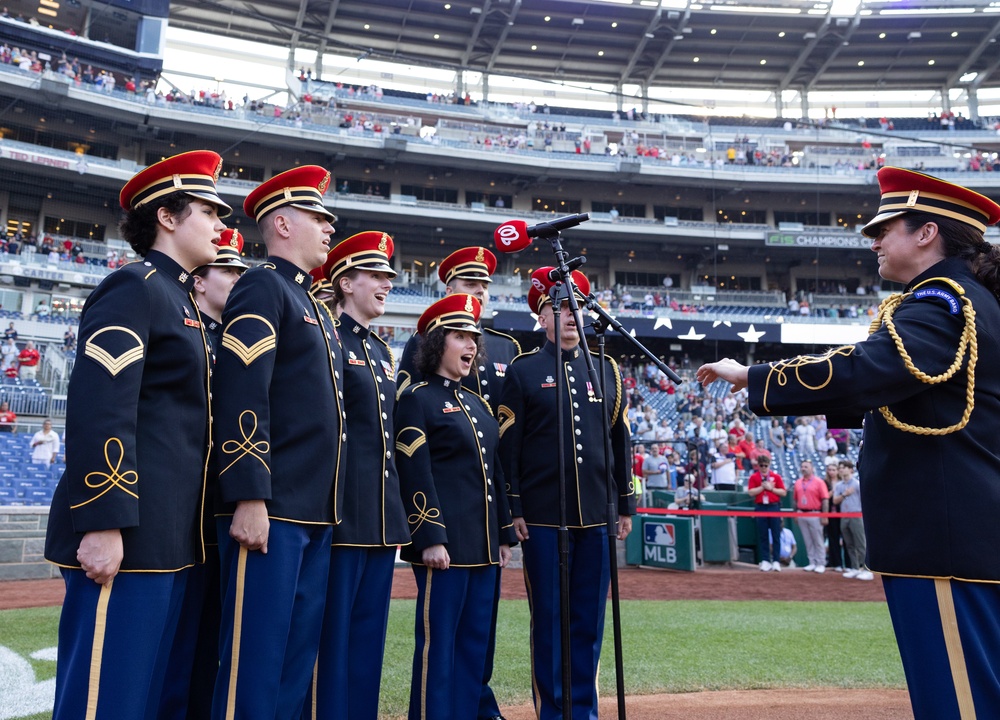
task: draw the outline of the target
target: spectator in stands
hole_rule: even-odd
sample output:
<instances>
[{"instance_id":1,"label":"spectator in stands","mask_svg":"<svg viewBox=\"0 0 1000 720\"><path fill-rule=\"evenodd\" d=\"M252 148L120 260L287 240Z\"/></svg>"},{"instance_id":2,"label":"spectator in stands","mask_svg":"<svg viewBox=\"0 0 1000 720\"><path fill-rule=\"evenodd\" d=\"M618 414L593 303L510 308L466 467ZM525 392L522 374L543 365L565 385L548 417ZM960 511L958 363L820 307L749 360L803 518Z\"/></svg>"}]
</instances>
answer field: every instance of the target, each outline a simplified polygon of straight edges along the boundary
<instances>
[{"instance_id":1,"label":"spectator in stands","mask_svg":"<svg viewBox=\"0 0 1000 720\"><path fill-rule=\"evenodd\" d=\"M63 343L63 348L64 352L70 352L74 350L76 346L76 334L71 326L67 328L64 334Z\"/></svg>"},{"instance_id":2,"label":"spectator in stands","mask_svg":"<svg viewBox=\"0 0 1000 720\"><path fill-rule=\"evenodd\" d=\"M811 461L803 460L800 465L801 477L794 482L793 491L796 510L801 513L824 513L828 511L829 494L825 482L814 474L814 467ZM824 517L804 516L797 519L806 546L809 562L804 570L823 574L826 569L826 554L824 545L823 528L829 521Z\"/></svg>"},{"instance_id":3,"label":"spectator in stands","mask_svg":"<svg viewBox=\"0 0 1000 720\"><path fill-rule=\"evenodd\" d=\"M864 581L870 581L874 579L873 573L865 567L866 551L866 538L862 517L846 517L841 519L841 529L845 553L849 557L850 567L844 571L844 578L854 578ZM840 461L838 468L838 480L834 487L834 503L840 507L842 513L861 513L862 509L859 480L855 472L854 463L848 459Z\"/></svg>"},{"instance_id":4,"label":"spectator in stands","mask_svg":"<svg viewBox=\"0 0 1000 720\"><path fill-rule=\"evenodd\" d=\"M768 441L771 452L775 455L786 450L784 429L780 419L776 418L772 418L770 426L768 430Z\"/></svg>"},{"instance_id":5,"label":"spectator in stands","mask_svg":"<svg viewBox=\"0 0 1000 720\"><path fill-rule=\"evenodd\" d=\"M756 511L767 513L779 511L781 506L781 500L788 494L780 475L770 469L770 458L763 456L758 459L758 470L751 475L748 482L748 494L754 499ZM761 571L780 571L780 539L782 524L781 518L777 517L755 517L758 534L758 545Z\"/></svg>"},{"instance_id":6,"label":"spectator in stands","mask_svg":"<svg viewBox=\"0 0 1000 720\"><path fill-rule=\"evenodd\" d=\"M39 302L35 309L35 315L38 320L47 319L50 313L50 309L48 305L44 299L39 301Z\"/></svg>"},{"instance_id":7,"label":"spectator in stands","mask_svg":"<svg viewBox=\"0 0 1000 720\"><path fill-rule=\"evenodd\" d=\"M4 340L12 339L13 340L18 340L18 334L16 328L15 330L14 322L10 322L7 329L5 329L3 334Z\"/></svg>"},{"instance_id":8,"label":"spectator in stands","mask_svg":"<svg viewBox=\"0 0 1000 720\"><path fill-rule=\"evenodd\" d=\"M638 443L634 446L633 453L633 476L641 480L643 477L643 465L647 455L644 444Z\"/></svg>"},{"instance_id":9,"label":"spectator in stands","mask_svg":"<svg viewBox=\"0 0 1000 720\"><path fill-rule=\"evenodd\" d=\"M836 517L828 518L828 522L824 529L826 538L827 554L827 566L838 572L842 572L845 567L850 567L849 563L845 566L844 555L841 540L841 519ZM835 513L840 512L839 504L834 501L834 487L839 477L838 463L835 457L832 462L825 465L824 480L831 500L830 504L831 512Z\"/></svg>"},{"instance_id":10,"label":"spectator in stands","mask_svg":"<svg viewBox=\"0 0 1000 720\"><path fill-rule=\"evenodd\" d=\"M19 350L13 338L7 338L0 347L0 372L6 372L10 367L15 367L15 362L18 356Z\"/></svg>"},{"instance_id":11,"label":"spectator in stands","mask_svg":"<svg viewBox=\"0 0 1000 720\"><path fill-rule=\"evenodd\" d=\"M48 466L56 461L60 447L60 442L58 434L52 430L52 421L49 419L45 419L41 430L36 432L33 436L30 445L32 450L31 457L31 463Z\"/></svg>"},{"instance_id":12,"label":"spectator in stands","mask_svg":"<svg viewBox=\"0 0 1000 720\"><path fill-rule=\"evenodd\" d=\"M817 451L821 454L825 456L831 448L835 453L837 449L836 441L834 440L831 432L827 431L823 436L819 437L816 442Z\"/></svg>"},{"instance_id":13,"label":"spectator in stands","mask_svg":"<svg viewBox=\"0 0 1000 720\"><path fill-rule=\"evenodd\" d=\"M736 466L736 454L731 451L726 441L719 440L711 459L712 477L712 485L717 490L735 490L737 481Z\"/></svg>"},{"instance_id":14,"label":"spectator in stands","mask_svg":"<svg viewBox=\"0 0 1000 720\"><path fill-rule=\"evenodd\" d=\"M801 452L811 455L816 454L816 436L815 429L810 423L808 417L800 417L795 419L795 429L796 443Z\"/></svg>"},{"instance_id":15,"label":"spectator in stands","mask_svg":"<svg viewBox=\"0 0 1000 720\"><path fill-rule=\"evenodd\" d=\"M7 400L0 403L0 432L13 433L17 433L17 415L10 409Z\"/></svg>"},{"instance_id":16,"label":"spectator in stands","mask_svg":"<svg viewBox=\"0 0 1000 720\"><path fill-rule=\"evenodd\" d=\"M674 505L678 508L687 509L696 508L700 500L700 491L695 485L696 480L694 474L685 474L683 484L678 487L675 493Z\"/></svg>"},{"instance_id":17,"label":"spectator in stands","mask_svg":"<svg viewBox=\"0 0 1000 720\"><path fill-rule=\"evenodd\" d=\"M23 380L34 380L36 377L38 365L40 361L40 353L36 348L34 342L29 340L18 355L18 359L19 377Z\"/></svg>"},{"instance_id":18,"label":"spectator in stands","mask_svg":"<svg viewBox=\"0 0 1000 720\"><path fill-rule=\"evenodd\" d=\"M845 456L848 455L850 444L850 430L841 428L829 430L835 442L838 454Z\"/></svg>"},{"instance_id":19,"label":"spectator in stands","mask_svg":"<svg viewBox=\"0 0 1000 720\"><path fill-rule=\"evenodd\" d=\"M669 465L668 460L664 454L662 445L654 443L649 454L643 462L642 475L644 479L644 504L648 507L653 507L652 490L666 490L668 486L668 475Z\"/></svg>"}]
</instances>

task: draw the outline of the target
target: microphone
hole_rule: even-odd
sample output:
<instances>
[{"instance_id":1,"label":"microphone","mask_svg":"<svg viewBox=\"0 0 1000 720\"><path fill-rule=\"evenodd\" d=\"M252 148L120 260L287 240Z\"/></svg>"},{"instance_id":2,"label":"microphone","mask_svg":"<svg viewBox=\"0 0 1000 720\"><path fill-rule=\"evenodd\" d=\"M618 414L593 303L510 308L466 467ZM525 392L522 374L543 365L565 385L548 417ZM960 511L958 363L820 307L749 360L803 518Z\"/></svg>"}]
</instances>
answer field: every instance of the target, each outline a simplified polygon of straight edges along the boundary
<instances>
[{"instance_id":1,"label":"microphone","mask_svg":"<svg viewBox=\"0 0 1000 720\"><path fill-rule=\"evenodd\" d=\"M552 221L539 223L529 227L524 220L510 220L497 227L494 233L495 245L500 252L509 253L519 252L531 244L531 239L537 237L554 237L561 231L578 225L591 219L588 212L563 217Z\"/></svg>"},{"instance_id":2,"label":"microphone","mask_svg":"<svg viewBox=\"0 0 1000 720\"><path fill-rule=\"evenodd\" d=\"M587 259L584 255L570 260L566 264L570 272L575 271L586 263ZM552 268L547 275L549 281L553 283L562 281L563 277L562 274L558 268Z\"/></svg>"}]
</instances>

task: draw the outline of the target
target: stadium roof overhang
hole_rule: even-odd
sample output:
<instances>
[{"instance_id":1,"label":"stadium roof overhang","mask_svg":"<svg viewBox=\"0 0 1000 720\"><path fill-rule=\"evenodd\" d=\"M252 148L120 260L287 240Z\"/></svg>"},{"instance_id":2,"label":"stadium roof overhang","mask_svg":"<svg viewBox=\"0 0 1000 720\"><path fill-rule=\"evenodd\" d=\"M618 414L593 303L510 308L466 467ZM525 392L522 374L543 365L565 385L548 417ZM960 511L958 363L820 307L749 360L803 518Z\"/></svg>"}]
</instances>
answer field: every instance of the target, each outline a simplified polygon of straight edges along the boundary
<instances>
[{"instance_id":1,"label":"stadium roof overhang","mask_svg":"<svg viewBox=\"0 0 1000 720\"><path fill-rule=\"evenodd\" d=\"M912 0L903 10L895 0L837 0L821 1L777 0L696 2L682 0L271 0L173 0L170 7L170 26L289 47L424 66L561 82L613 86L716 88L737 90L858 91L1000 88L1000 7L989 0Z\"/></svg>"}]
</instances>

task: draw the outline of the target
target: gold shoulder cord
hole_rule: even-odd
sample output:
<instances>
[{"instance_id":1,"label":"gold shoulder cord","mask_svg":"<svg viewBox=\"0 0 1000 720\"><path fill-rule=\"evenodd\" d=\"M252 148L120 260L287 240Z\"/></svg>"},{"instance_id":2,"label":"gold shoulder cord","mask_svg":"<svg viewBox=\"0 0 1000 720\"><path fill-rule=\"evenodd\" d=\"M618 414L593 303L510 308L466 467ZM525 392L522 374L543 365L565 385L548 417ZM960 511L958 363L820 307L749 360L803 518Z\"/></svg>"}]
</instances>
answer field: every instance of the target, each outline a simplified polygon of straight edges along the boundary
<instances>
[{"instance_id":1,"label":"gold shoulder cord","mask_svg":"<svg viewBox=\"0 0 1000 720\"><path fill-rule=\"evenodd\" d=\"M950 434L965 427L974 408L975 369L978 358L978 344L975 323L975 310L959 284L947 278L932 278L914 287L914 291L928 282L936 281L945 282L957 292L961 299L965 324L954 360L949 368L939 375L932 377L916 367L894 325L892 315L901 303L911 296L913 292L893 294L883 301L869 329L869 334L875 333L881 325L885 325L907 369L914 377L927 384L937 384L948 380L959 370L967 349L969 357L967 371L966 406L961 418L956 424L942 428L922 427L903 422L894 416L887 406L880 407L879 412L891 426L901 431L924 435L940 436Z\"/></svg>"}]
</instances>

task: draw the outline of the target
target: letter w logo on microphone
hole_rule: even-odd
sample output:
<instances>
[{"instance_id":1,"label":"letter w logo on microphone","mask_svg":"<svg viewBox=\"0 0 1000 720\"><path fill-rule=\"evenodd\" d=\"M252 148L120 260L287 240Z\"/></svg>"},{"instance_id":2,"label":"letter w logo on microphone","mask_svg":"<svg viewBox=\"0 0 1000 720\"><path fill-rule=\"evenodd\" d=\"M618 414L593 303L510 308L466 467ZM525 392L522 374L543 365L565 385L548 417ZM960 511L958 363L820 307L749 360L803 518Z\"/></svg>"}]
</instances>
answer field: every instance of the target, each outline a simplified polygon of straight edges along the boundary
<instances>
[{"instance_id":1,"label":"letter w logo on microphone","mask_svg":"<svg viewBox=\"0 0 1000 720\"><path fill-rule=\"evenodd\" d=\"M517 227L513 225L502 225L496 229L496 240L501 243L506 247L510 247L514 242L518 240L520 233Z\"/></svg>"}]
</instances>

